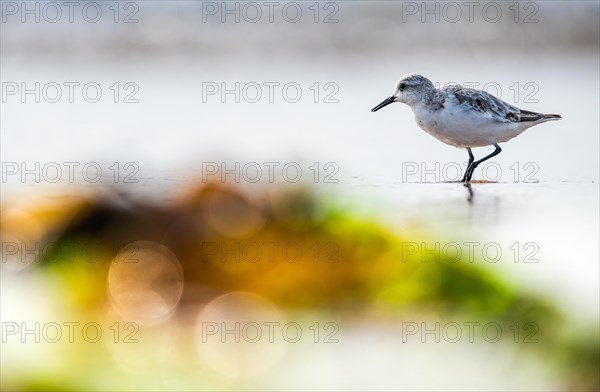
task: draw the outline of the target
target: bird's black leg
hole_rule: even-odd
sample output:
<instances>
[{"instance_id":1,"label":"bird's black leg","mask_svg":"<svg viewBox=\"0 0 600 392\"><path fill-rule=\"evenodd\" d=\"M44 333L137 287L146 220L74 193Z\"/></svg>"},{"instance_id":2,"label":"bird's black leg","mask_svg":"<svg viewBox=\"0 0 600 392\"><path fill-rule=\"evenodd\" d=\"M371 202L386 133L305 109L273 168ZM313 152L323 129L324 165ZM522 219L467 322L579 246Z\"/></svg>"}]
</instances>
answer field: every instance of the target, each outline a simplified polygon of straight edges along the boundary
<instances>
[{"instance_id":1,"label":"bird's black leg","mask_svg":"<svg viewBox=\"0 0 600 392\"><path fill-rule=\"evenodd\" d=\"M467 170L466 175L466 180L465 182L471 181L472 176L475 169L478 165L487 160L497 155L502 151L499 145L498 144L494 144L495 148L495 151L481 159L473 162Z\"/></svg>"},{"instance_id":2,"label":"bird's black leg","mask_svg":"<svg viewBox=\"0 0 600 392\"><path fill-rule=\"evenodd\" d=\"M465 171L465 173L461 181L462 182L466 182L467 180L467 175L472 164L474 160L474 157L472 153L471 148L467 147L467 150L469 155L469 159L467 167Z\"/></svg>"}]
</instances>

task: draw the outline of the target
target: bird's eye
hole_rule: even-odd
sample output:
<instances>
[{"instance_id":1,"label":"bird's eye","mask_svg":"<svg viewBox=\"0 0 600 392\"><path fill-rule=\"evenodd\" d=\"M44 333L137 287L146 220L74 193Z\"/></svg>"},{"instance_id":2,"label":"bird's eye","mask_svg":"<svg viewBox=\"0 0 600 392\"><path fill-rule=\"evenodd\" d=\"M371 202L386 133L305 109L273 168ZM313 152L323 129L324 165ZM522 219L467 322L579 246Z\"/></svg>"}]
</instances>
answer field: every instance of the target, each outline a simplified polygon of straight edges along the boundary
<instances>
[{"instance_id":1,"label":"bird's eye","mask_svg":"<svg viewBox=\"0 0 600 392\"><path fill-rule=\"evenodd\" d=\"M401 90L404 90L406 88L406 84L405 83L401 83L399 86L400 91Z\"/></svg>"}]
</instances>

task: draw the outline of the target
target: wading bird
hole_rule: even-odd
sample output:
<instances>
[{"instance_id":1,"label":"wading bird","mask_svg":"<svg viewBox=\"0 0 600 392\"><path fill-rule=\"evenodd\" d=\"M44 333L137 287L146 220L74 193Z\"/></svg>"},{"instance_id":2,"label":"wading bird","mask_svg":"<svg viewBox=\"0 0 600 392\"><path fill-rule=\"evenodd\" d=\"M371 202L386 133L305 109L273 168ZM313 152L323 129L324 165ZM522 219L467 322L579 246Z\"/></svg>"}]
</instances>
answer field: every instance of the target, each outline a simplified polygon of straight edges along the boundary
<instances>
[{"instance_id":1,"label":"wading bird","mask_svg":"<svg viewBox=\"0 0 600 392\"><path fill-rule=\"evenodd\" d=\"M408 74L401 77L395 84L393 95L388 98L372 109L372 113L394 102L401 102L410 106L414 113L417 124L425 131L446 144L467 149L469 156L468 165L461 182L470 182L475 168L483 162L499 154L501 149L498 143L505 142L517 136L530 127L549 121L561 119L559 114L543 114L520 109L505 102L484 91L471 89L456 85L451 85L438 90L429 79L417 74ZM492 153L475 161L471 148L492 145L496 148Z\"/></svg>"}]
</instances>

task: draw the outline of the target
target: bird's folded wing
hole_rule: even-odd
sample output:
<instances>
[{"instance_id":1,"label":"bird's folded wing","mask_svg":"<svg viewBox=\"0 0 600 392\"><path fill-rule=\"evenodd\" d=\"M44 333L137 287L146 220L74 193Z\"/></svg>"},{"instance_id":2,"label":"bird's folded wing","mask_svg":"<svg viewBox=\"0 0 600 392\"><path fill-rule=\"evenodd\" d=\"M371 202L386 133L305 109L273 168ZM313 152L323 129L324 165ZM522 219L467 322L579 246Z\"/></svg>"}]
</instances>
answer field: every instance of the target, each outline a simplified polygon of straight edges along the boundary
<instances>
[{"instance_id":1,"label":"bird's folded wing","mask_svg":"<svg viewBox=\"0 0 600 392\"><path fill-rule=\"evenodd\" d=\"M503 101L484 91L466 88L459 86L450 86L444 89L447 94L454 96L458 104L467 106L468 109L488 115L498 122L519 122L536 121L545 118L543 114L522 110Z\"/></svg>"}]
</instances>

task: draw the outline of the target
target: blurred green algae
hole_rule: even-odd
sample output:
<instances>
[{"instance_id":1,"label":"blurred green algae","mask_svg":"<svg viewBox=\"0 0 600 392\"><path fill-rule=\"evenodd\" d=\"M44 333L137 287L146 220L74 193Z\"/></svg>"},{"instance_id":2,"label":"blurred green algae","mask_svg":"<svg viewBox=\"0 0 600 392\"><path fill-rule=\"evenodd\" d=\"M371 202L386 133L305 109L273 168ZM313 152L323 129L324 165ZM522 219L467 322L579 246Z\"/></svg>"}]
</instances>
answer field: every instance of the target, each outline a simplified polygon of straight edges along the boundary
<instances>
[{"instance_id":1,"label":"blurred green algae","mask_svg":"<svg viewBox=\"0 0 600 392\"><path fill-rule=\"evenodd\" d=\"M284 311L316 311L349 320L381 317L398 322L419 315L424 319L493 322L508 330L515 326L535 335L535 345L522 338L515 341L522 349L536 353L561 374L573 390L598 387L599 345L597 328L585 329L568 321L549 300L518 288L480 264L438 254L433 262L413 251L411 262L404 257L405 243L420 243L432 240L409 232L397 233L375 222L357 218L329 202L321 201L307 189L297 188L281 193L250 194L231 186L208 184L193 190L172 205L156 204L123 196L63 199L59 202L18 207L28 218L3 219L2 238L20 238L23 244L40 244L36 259L15 274L41 274L53 283L44 289L57 291L69 319L82 320L114 319L144 323L151 319L136 319L140 307L147 301L150 317L157 311L162 315L150 321L148 329L177 318L183 325L191 322L187 310L199 308L227 292L250 292L268 300ZM90 388L106 370L73 360L83 373L51 377L40 373L3 374L2 389L38 390ZM137 261L135 252L150 244L160 244L152 251L170 262L150 266L149 278L137 271L114 287L142 282L122 295L111 290L109 275L113 265ZM107 363L112 359L102 348L86 345L68 348L82 357L95 356L96 362ZM13 248L3 246L3 267L13 268L5 262ZM181 293L171 294L177 286L178 267L182 271ZM41 230L28 230L29 221L36 221ZM134 290L146 290L141 297L130 299ZM129 382L113 380L115 386L127 386ZM145 388L141 381L131 383L136 388ZM136 307L133 313L119 307ZM146 356L147 346L137 355ZM17 207L3 206L3 212ZM178 332L186 337L186 328ZM27 233L39 233L37 238Z\"/></svg>"}]
</instances>

